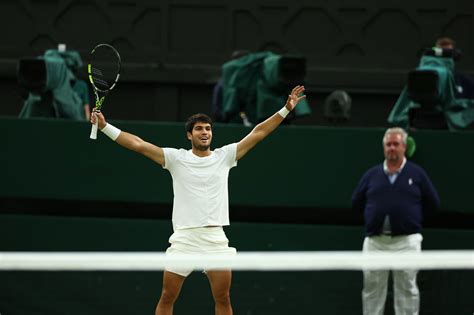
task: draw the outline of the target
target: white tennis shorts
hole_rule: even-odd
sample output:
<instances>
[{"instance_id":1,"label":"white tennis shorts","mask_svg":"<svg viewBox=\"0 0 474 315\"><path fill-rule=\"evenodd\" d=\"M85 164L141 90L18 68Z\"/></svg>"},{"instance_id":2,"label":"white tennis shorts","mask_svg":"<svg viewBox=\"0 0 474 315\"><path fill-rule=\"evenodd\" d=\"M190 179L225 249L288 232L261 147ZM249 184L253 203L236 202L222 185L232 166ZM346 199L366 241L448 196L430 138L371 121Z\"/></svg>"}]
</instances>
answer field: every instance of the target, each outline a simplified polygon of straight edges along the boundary
<instances>
[{"instance_id":1,"label":"white tennis shorts","mask_svg":"<svg viewBox=\"0 0 474 315\"><path fill-rule=\"evenodd\" d=\"M236 249L227 245L229 241L226 236L222 227L201 227L178 230L173 233L169 239L170 246L166 251L166 255L185 254L198 254L211 255L215 254L224 255L236 255ZM166 266L165 270L182 276L187 277L194 269L184 269L174 268L171 266Z\"/></svg>"}]
</instances>

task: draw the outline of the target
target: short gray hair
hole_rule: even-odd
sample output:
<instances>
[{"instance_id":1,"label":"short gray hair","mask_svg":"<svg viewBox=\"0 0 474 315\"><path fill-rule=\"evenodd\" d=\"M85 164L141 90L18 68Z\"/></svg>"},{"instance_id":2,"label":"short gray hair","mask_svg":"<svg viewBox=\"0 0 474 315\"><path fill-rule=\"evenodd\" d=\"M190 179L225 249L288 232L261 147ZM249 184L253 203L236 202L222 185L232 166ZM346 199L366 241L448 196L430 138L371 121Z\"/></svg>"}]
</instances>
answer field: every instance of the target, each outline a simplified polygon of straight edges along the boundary
<instances>
[{"instance_id":1,"label":"short gray hair","mask_svg":"<svg viewBox=\"0 0 474 315\"><path fill-rule=\"evenodd\" d=\"M408 133L402 128L398 127L391 127L393 128L388 128L385 132L382 143L384 144L384 141L387 135L392 134L400 134L402 137L402 141L406 146L407 142Z\"/></svg>"}]
</instances>

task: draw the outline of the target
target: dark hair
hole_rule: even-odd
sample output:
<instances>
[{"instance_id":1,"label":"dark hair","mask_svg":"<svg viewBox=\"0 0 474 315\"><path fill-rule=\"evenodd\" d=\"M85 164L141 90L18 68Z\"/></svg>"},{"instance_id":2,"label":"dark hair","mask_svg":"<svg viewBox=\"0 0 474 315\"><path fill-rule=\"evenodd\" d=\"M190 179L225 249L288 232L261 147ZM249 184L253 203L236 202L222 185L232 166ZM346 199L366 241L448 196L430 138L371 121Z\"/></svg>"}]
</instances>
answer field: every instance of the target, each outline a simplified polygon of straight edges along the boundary
<instances>
[{"instance_id":1,"label":"dark hair","mask_svg":"<svg viewBox=\"0 0 474 315\"><path fill-rule=\"evenodd\" d=\"M186 132L192 133L192 129L193 129L195 124L198 122L204 123L208 123L212 126L213 123L211 118L207 115L205 114L199 113L194 115L193 115L188 118L185 125Z\"/></svg>"},{"instance_id":2,"label":"dark hair","mask_svg":"<svg viewBox=\"0 0 474 315\"><path fill-rule=\"evenodd\" d=\"M456 45L456 42L452 39L448 37L442 37L437 39L435 44L437 47L444 48L447 46L452 46L454 49Z\"/></svg>"}]
</instances>

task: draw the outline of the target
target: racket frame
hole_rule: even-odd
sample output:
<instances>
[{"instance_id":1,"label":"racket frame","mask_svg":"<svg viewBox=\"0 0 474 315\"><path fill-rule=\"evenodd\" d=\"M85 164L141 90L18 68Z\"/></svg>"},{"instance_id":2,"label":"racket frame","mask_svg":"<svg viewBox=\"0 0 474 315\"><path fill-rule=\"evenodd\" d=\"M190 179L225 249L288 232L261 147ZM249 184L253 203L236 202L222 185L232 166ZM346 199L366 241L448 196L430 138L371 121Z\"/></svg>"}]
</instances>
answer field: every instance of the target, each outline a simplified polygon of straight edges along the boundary
<instances>
[{"instance_id":1,"label":"racket frame","mask_svg":"<svg viewBox=\"0 0 474 315\"><path fill-rule=\"evenodd\" d=\"M94 47L91 52L89 62L87 67L89 80L92 86L95 96L96 101L95 102L95 107L94 112L100 112L103 103L107 95L116 85L120 77L121 65L121 59L120 55L116 49L111 44L101 43ZM111 86L107 89L100 89L94 82L92 74L92 57L95 51L101 47L106 47L110 49L114 52L117 57L117 74L115 79ZM92 125L91 133L90 138L95 140L97 138L98 122L97 120L96 123ZM99 97L99 92L105 94Z\"/></svg>"}]
</instances>

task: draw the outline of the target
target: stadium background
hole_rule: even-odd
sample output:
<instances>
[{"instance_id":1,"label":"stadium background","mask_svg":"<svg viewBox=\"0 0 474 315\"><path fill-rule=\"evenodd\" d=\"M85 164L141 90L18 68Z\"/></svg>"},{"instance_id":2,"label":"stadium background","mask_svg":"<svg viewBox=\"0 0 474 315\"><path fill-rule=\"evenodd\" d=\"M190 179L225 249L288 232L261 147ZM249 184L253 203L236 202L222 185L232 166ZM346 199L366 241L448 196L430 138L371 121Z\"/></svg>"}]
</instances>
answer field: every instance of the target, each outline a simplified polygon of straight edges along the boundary
<instances>
[{"instance_id":1,"label":"stadium background","mask_svg":"<svg viewBox=\"0 0 474 315\"><path fill-rule=\"evenodd\" d=\"M119 149L104 137L94 144L88 140L89 123L60 120L16 120L22 104L16 81L16 65L20 57L39 55L63 42L85 56L97 42L112 42L120 51L124 62L120 85L106 100L105 113L119 126L163 146L187 146L181 121L194 112L209 112L213 86L220 75L220 67L235 49L303 55L307 60L307 95L314 114L295 121L295 126L280 129L240 163L230 176L230 194L232 225L227 230L232 245L242 250L360 250L363 236L361 216L350 210L350 193L365 169L382 160L381 139L388 114L406 80L406 73L417 65L417 50L431 45L439 35L453 36L464 53L457 69L474 74L474 8L469 2L413 1L409 3L364 1L228 1L25 1L0 3L0 28L3 34L0 46L0 91L2 98L0 125L4 142L0 163L3 172L0 181L0 251L41 250L161 251L166 248L171 229L171 179L165 172L140 156ZM93 314L152 313L160 291L162 276L158 273L57 273L1 272L0 314ZM472 197L474 168L474 132L420 131L414 134L418 144L414 160L427 169L442 198L442 211L426 220L424 249L473 249L474 241ZM232 292L235 314L315 314L360 314L361 272L263 273L235 273ZM434 271L420 273L423 314L470 314L474 309L472 272ZM177 314L211 314L212 303L206 279L195 272L186 284L176 309ZM345 89L353 99L351 121L336 128L322 118L322 102L335 89ZM233 125L217 125L214 145L238 140L250 129ZM267 177L273 169L283 170L276 177ZM107 188L106 182L116 183L117 189Z\"/></svg>"}]
</instances>

